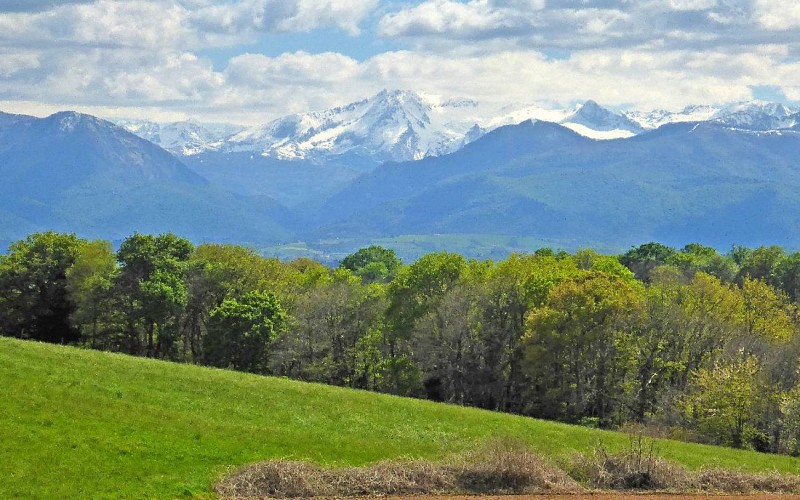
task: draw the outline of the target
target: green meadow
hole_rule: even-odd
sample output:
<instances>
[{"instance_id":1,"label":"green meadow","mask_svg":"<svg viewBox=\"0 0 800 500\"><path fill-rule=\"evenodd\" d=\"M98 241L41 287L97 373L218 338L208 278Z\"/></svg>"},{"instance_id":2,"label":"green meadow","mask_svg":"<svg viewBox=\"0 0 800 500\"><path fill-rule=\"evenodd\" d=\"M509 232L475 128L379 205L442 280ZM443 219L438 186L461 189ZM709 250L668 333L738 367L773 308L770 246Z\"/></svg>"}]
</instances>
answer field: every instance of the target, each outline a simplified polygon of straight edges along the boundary
<instances>
[{"instance_id":1,"label":"green meadow","mask_svg":"<svg viewBox=\"0 0 800 500\"><path fill-rule=\"evenodd\" d=\"M445 461L451 456L476 447L491 438L511 438L528 442L533 450L558 461L602 445L612 449L628 446L626 435L467 408L281 379L31 342L0 337L0 498L151 497L213 496L211 486L233 467L268 459L292 458L330 465L362 465L389 458L420 458ZM774 471L800 473L798 458L660 440L655 447L659 455L694 469L710 465L753 472Z\"/></svg>"}]
</instances>

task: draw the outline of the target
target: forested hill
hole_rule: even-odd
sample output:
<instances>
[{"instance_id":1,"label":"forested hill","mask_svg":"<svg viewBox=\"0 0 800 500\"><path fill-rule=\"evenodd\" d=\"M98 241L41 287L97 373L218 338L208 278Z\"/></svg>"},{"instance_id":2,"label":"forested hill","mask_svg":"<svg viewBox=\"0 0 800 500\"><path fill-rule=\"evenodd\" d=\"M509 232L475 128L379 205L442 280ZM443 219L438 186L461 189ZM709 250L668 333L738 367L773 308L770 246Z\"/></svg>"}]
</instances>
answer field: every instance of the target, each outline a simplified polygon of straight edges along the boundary
<instances>
[{"instance_id":1,"label":"forested hill","mask_svg":"<svg viewBox=\"0 0 800 500\"><path fill-rule=\"evenodd\" d=\"M134 231L151 232L178 231L196 240L272 241L288 236L293 219L287 210L267 197L244 197L221 189L192 171L170 153L110 123L85 114L63 112L41 119L15 115L0 115L0 231L0 240L14 240L33 230L58 230L79 232L85 236L120 239Z\"/></svg>"},{"instance_id":2,"label":"forested hill","mask_svg":"<svg viewBox=\"0 0 800 500\"><path fill-rule=\"evenodd\" d=\"M535 237L568 247L611 245L623 248L653 240L678 245L691 240L729 249L734 244L756 245L773 243L793 247L800 245L800 198L800 133L760 133L737 130L710 123L674 124L627 140L591 141L555 124L529 122L495 131L452 155L401 164L388 164L363 177L329 200L320 212L318 236L362 233L375 237L390 234L485 233Z\"/></svg>"}]
</instances>

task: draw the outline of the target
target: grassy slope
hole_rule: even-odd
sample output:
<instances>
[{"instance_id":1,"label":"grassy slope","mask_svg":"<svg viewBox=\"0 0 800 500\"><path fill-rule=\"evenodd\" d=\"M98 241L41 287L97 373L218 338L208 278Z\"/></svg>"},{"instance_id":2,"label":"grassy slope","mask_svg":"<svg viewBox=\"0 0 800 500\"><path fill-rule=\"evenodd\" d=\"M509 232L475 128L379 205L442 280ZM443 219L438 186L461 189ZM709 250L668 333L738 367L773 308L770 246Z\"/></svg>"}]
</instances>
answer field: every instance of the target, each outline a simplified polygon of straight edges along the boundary
<instances>
[{"instance_id":1,"label":"grassy slope","mask_svg":"<svg viewBox=\"0 0 800 500\"><path fill-rule=\"evenodd\" d=\"M589 450L600 441L611 447L627 444L626 436L507 415L285 380L0 338L0 497L169 497L210 492L210 487L229 467L270 458L288 457L330 464L361 464L394 457L443 458L493 436L513 436L527 441L542 454L558 457ZM798 459L664 441L658 445L661 455L693 467L709 464L755 471L772 470L800 473Z\"/></svg>"}]
</instances>

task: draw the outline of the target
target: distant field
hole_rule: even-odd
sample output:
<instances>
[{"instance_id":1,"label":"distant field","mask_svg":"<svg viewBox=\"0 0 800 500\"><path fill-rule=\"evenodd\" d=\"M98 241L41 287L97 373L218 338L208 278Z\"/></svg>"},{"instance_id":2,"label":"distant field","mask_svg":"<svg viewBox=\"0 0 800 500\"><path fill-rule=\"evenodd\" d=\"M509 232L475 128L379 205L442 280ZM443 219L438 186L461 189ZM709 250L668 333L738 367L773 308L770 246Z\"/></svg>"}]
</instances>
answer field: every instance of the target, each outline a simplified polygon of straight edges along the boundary
<instances>
[{"instance_id":1,"label":"distant field","mask_svg":"<svg viewBox=\"0 0 800 500\"><path fill-rule=\"evenodd\" d=\"M440 459L474 447L491 437L511 437L528 442L535 451L556 459L591 450L600 442L611 449L624 447L629 440L625 435L446 405L212 369L0 338L0 498L148 497L211 496L211 487L230 467L272 458L302 459L330 465L359 465L396 457ZM795 458L666 441L657 443L658 454L691 468L708 465L752 471L800 472L800 461Z\"/></svg>"},{"instance_id":2,"label":"distant field","mask_svg":"<svg viewBox=\"0 0 800 500\"><path fill-rule=\"evenodd\" d=\"M471 258L500 260L507 258L511 252L532 253L538 248L545 247L561 250L575 251L582 246L575 241L544 239L486 234L437 234L435 235L406 235L369 239L337 239L323 240L311 243L299 242L259 248L260 252L267 256L272 256L284 259L291 259L299 257L310 257L323 262L336 262L359 249L373 244L393 249L407 264L428 253L446 251L461 254ZM602 253L615 254L628 250L630 246L616 246L600 245L592 248Z\"/></svg>"}]
</instances>

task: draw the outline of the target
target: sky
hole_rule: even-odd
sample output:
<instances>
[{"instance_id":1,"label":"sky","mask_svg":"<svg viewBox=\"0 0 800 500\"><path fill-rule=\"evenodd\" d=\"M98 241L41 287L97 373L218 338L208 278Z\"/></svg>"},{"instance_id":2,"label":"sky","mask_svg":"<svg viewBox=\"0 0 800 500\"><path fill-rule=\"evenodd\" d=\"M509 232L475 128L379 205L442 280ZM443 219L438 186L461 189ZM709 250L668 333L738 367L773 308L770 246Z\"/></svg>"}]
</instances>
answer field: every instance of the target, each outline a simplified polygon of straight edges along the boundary
<instances>
[{"instance_id":1,"label":"sky","mask_svg":"<svg viewBox=\"0 0 800 500\"><path fill-rule=\"evenodd\" d=\"M250 124L260 123L288 114L323 109L366 98L384 89L411 90L444 98L468 98L497 105L542 103L562 107L589 99L620 109L679 109L692 104L713 104L755 99L800 102L800 0L145 0L0 0L0 111L42 116L60 110L76 110L110 118L130 117L162 121L193 120Z\"/></svg>"}]
</instances>

